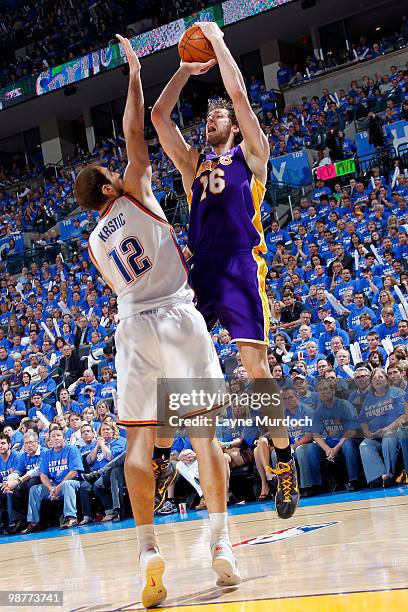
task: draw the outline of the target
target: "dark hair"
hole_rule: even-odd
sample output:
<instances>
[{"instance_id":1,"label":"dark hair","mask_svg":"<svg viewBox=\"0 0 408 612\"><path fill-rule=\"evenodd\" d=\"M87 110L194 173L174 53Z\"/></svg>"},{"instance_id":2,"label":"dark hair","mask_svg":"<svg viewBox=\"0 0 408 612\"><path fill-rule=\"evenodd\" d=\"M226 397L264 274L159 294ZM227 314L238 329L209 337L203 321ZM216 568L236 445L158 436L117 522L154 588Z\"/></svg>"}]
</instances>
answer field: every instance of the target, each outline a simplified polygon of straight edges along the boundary
<instances>
[{"instance_id":1,"label":"dark hair","mask_svg":"<svg viewBox=\"0 0 408 612\"><path fill-rule=\"evenodd\" d=\"M79 205L83 208L97 211L106 203L108 198L102 193L102 187L107 184L110 184L110 180L101 172L100 166L92 164L85 167L81 170L75 181L74 190L75 197Z\"/></svg>"},{"instance_id":2,"label":"dark hair","mask_svg":"<svg viewBox=\"0 0 408 612\"><path fill-rule=\"evenodd\" d=\"M5 434L2 432L0 432L0 441L1 439L6 440L10 447L11 442L10 437L6 434Z\"/></svg>"},{"instance_id":3,"label":"dark hair","mask_svg":"<svg viewBox=\"0 0 408 612\"><path fill-rule=\"evenodd\" d=\"M10 387L3 392L3 401L5 409L6 407L6 403L10 405L15 401L16 397L16 394ZM5 396L6 392L10 392L12 395L12 399L10 403L6 402Z\"/></svg>"},{"instance_id":4,"label":"dark hair","mask_svg":"<svg viewBox=\"0 0 408 612\"><path fill-rule=\"evenodd\" d=\"M229 118L234 126L240 127L239 126L234 107L232 102L225 98L217 98L209 101L207 111L207 119L209 114L216 110L227 110ZM242 141L242 135L240 131L239 133L234 135L234 144L237 144Z\"/></svg>"}]
</instances>

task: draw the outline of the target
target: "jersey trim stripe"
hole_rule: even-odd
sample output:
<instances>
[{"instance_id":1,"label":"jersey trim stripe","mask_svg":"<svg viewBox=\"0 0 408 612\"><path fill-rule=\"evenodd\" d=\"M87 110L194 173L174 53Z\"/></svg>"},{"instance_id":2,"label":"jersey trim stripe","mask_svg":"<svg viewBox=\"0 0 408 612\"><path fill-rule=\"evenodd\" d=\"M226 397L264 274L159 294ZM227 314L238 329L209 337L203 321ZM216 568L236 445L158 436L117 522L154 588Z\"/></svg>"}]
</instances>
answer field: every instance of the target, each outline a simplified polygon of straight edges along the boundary
<instances>
[{"instance_id":1,"label":"jersey trim stripe","mask_svg":"<svg viewBox=\"0 0 408 612\"><path fill-rule=\"evenodd\" d=\"M253 344L268 345L269 343L265 341L257 340L250 338L233 338L232 337L231 342L243 342L251 344Z\"/></svg>"},{"instance_id":2,"label":"jersey trim stripe","mask_svg":"<svg viewBox=\"0 0 408 612\"><path fill-rule=\"evenodd\" d=\"M257 178L253 174L250 186L255 213L252 219L253 224L260 237L260 243L254 248L259 250L262 252L267 252L266 244L264 238L264 233L261 218L261 205L263 201L266 190L265 185Z\"/></svg>"},{"instance_id":3,"label":"jersey trim stripe","mask_svg":"<svg viewBox=\"0 0 408 612\"><path fill-rule=\"evenodd\" d=\"M101 215L100 216L100 220L107 216L111 210L117 198L114 198L116 199L112 201L105 210L103 214Z\"/></svg>"},{"instance_id":4,"label":"jersey trim stripe","mask_svg":"<svg viewBox=\"0 0 408 612\"><path fill-rule=\"evenodd\" d=\"M105 275L100 269L95 256L89 243L88 246L88 251L92 261L95 267L107 284L114 292L113 285L113 284Z\"/></svg>"},{"instance_id":5,"label":"jersey trim stripe","mask_svg":"<svg viewBox=\"0 0 408 612\"><path fill-rule=\"evenodd\" d=\"M190 191L187 195L187 198L188 208L191 209L192 203L193 193L191 189Z\"/></svg>"},{"instance_id":6,"label":"jersey trim stripe","mask_svg":"<svg viewBox=\"0 0 408 612\"><path fill-rule=\"evenodd\" d=\"M144 212L158 221L172 228L171 224L165 219L162 218L146 207L134 197L128 194L124 194L124 196L130 200L131 202L137 206Z\"/></svg>"},{"instance_id":7,"label":"jersey trim stripe","mask_svg":"<svg viewBox=\"0 0 408 612\"><path fill-rule=\"evenodd\" d=\"M252 222L260 237L260 242L252 250L252 255L257 265L257 270L258 290L262 304L264 324L264 342L269 345L268 338L270 311L266 291L265 281L268 270L264 258L259 254L267 251L266 246L261 218L261 206L266 190L266 186L257 178L253 174L250 185L255 213Z\"/></svg>"},{"instance_id":8,"label":"jersey trim stripe","mask_svg":"<svg viewBox=\"0 0 408 612\"><path fill-rule=\"evenodd\" d=\"M186 272L187 276L188 278L189 276L189 269L183 254L180 247L174 234L173 228L171 228L171 236L177 250L183 266Z\"/></svg>"},{"instance_id":9,"label":"jersey trim stripe","mask_svg":"<svg viewBox=\"0 0 408 612\"><path fill-rule=\"evenodd\" d=\"M118 421L117 419L117 425L132 426L163 426L165 422L156 421L158 420L137 421L133 421L123 420L119 419Z\"/></svg>"},{"instance_id":10,"label":"jersey trim stripe","mask_svg":"<svg viewBox=\"0 0 408 612\"><path fill-rule=\"evenodd\" d=\"M270 315L269 306L266 290L265 281L268 269L265 261L263 257L258 253L257 248L254 248L252 254L255 261L257 265L257 269L258 291L261 299L262 305L263 314L264 332L264 340L266 344L269 344L268 340L269 324Z\"/></svg>"}]
</instances>

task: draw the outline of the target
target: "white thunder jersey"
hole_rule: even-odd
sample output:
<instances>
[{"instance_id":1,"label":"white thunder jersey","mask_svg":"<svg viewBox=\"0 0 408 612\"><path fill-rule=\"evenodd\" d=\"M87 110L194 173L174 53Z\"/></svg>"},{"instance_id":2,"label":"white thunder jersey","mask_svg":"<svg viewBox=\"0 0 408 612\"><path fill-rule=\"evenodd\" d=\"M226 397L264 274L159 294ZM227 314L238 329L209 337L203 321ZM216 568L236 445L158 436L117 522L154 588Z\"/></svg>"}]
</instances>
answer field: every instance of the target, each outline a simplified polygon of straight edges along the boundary
<instances>
[{"instance_id":1,"label":"white thunder jersey","mask_svg":"<svg viewBox=\"0 0 408 612\"><path fill-rule=\"evenodd\" d=\"M176 240L172 226L166 221L149 210L128 194L116 199L107 209L89 238L89 251L92 259L102 275L117 295L119 320L147 310L174 305L181 302L192 303L194 294L187 281L187 266Z\"/></svg>"}]
</instances>

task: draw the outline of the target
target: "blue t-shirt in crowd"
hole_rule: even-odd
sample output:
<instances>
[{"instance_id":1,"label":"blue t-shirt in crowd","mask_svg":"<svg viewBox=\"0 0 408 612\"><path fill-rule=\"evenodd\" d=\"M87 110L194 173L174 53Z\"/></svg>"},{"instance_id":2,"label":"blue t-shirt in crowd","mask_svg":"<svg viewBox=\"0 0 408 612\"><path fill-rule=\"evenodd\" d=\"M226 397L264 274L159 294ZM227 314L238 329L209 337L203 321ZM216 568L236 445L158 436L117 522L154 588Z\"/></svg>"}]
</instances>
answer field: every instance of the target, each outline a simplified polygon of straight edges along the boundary
<instances>
[{"instance_id":1,"label":"blue t-shirt in crowd","mask_svg":"<svg viewBox=\"0 0 408 612\"><path fill-rule=\"evenodd\" d=\"M31 456L25 451L21 452L19 460L17 464L16 471L22 476L31 470L36 468L40 465L42 457L47 450L40 445L37 450L35 455Z\"/></svg>"},{"instance_id":2,"label":"blue t-shirt in crowd","mask_svg":"<svg viewBox=\"0 0 408 612\"><path fill-rule=\"evenodd\" d=\"M173 443L171 449L171 453L181 453L182 450L189 449L187 450L192 450L192 446L190 441L188 437L186 435L185 437L181 436L176 436L173 441Z\"/></svg>"},{"instance_id":3,"label":"blue t-shirt in crowd","mask_svg":"<svg viewBox=\"0 0 408 612\"><path fill-rule=\"evenodd\" d=\"M0 483L7 479L8 475L13 472L17 470L17 466L20 459L20 452L15 450L11 450L9 456L5 461L0 454Z\"/></svg>"},{"instance_id":4,"label":"blue t-shirt in crowd","mask_svg":"<svg viewBox=\"0 0 408 612\"><path fill-rule=\"evenodd\" d=\"M313 412L304 408L303 406L299 405L296 409L294 414L289 410L285 408L284 414L284 418L289 418L293 423L289 422L287 428L289 440L292 445L302 438L306 433L312 431L312 424L306 424L306 419L307 417L312 423L313 419ZM305 423L304 425L298 424L303 420Z\"/></svg>"},{"instance_id":5,"label":"blue t-shirt in crowd","mask_svg":"<svg viewBox=\"0 0 408 612\"><path fill-rule=\"evenodd\" d=\"M82 458L79 450L76 446L66 445L58 452L53 449L48 449L41 458L40 467L40 473L47 475L51 480L58 484L63 481L66 475L71 471L83 472L83 467Z\"/></svg>"},{"instance_id":6,"label":"blue t-shirt in crowd","mask_svg":"<svg viewBox=\"0 0 408 612\"><path fill-rule=\"evenodd\" d=\"M386 338L390 339L393 345L395 346L399 344L399 334L398 323L395 321L391 327L387 326L383 323L375 327L375 331L379 334L381 340L386 339Z\"/></svg>"},{"instance_id":7,"label":"blue t-shirt in crowd","mask_svg":"<svg viewBox=\"0 0 408 612\"><path fill-rule=\"evenodd\" d=\"M331 407L327 406L323 402L319 401L318 405L313 415L313 432L321 434L329 446L333 446L337 444L343 436L345 432L356 429L358 426L357 414L355 408L346 400L335 398L334 402Z\"/></svg>"},{"instance_id":8,"label":"blue t-shirt in crowd","mask_svg":"<svg viewBox=\"0 0 408 612\"><path fill-rule=\"evenodd\" d=\"M118 438L106 443L106 445L110 450L112 454L112 459L126 450L126 440L121 437ZM110 461L104 455L101 449L99 449L94 462L91 464L94 472L100 469L106 465Z\"/></svg>"},{"instance_id":9,"label":"blue t-shirt in crowd","mask_svg":"<svg viewBox=\"0 0 408 612\"><path fill-rule=\"evenodd\" d=\"M390 387L384 396L376 396L372 391L368 392L363 403L362 409L359 415L359 421L368 425L370 432L375 432L389 425L405 412L404 405L404 391L395 387Z\"/></svg>"},{"instance_id":10,"label":"blue t-shirt in crowd","mask_svg":"<svg viewBox=\"0 0 408 612\"><path fill-rule=\"evenodd\" d=\"M56 415L56 414L55 410L49 405L44 403L39 407L38 411L42 413L48 421L52 421ZM32 419L36 418L37 412L37 408L33 406L33 407L29 409L28 414L28 418Z\"/></svg>"}]
</instances>

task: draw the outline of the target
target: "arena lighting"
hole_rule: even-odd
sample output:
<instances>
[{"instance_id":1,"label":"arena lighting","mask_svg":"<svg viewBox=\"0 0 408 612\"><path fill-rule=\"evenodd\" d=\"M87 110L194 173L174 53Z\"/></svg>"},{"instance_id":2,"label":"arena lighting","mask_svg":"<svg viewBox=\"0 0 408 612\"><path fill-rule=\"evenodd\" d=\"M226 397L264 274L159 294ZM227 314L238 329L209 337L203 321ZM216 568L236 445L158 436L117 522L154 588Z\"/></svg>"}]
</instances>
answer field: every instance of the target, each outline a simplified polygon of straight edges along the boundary
<instances>
[{"instance_id":1,"label":"arena lighting","mask_svg":"<svg viewBox=\"0 0 408 612\"><path fill-rule=\"evenodd\" d=\"M74 85L69 85L64 88L64 95L68 97L74 95L77 91L77 87Z\"/></svg>"},{"instance_id":2,"label":"arena lighting","mask_svg":"<svg viewBox=\"0 0 408 612\"><path fill-rule=\"evenodd\" d=\"M381 30L381 26L379 26L375 28L375 31L377 31Z\"/></svg>"}]
</instances>

